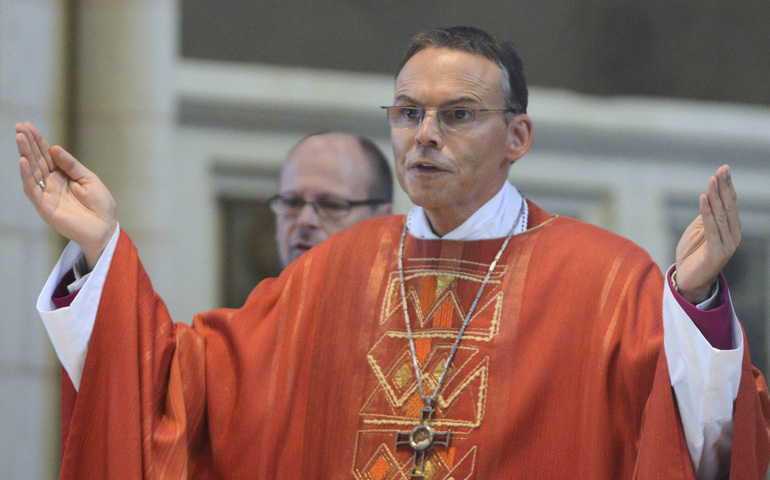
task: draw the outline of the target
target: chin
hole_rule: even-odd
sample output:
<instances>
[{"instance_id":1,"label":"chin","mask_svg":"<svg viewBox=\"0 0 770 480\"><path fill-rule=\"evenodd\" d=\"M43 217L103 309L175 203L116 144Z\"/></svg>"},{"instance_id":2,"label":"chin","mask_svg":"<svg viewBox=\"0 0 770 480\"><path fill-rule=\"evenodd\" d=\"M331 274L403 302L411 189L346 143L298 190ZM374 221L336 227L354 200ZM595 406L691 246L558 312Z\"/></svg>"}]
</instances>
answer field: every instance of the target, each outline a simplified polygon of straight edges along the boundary
<instances>
[{"instance_id":1,"label":"chin","mask_svg":"<svg viewBox=\"0 0 770 480\"><path fill-rule=\"evenodd\" d=\"M445 203L450 199L444 198L449 196L430 188L413 188L406 191L412 203L424 208L429 208Z\"/></svg>"}]
</instances>

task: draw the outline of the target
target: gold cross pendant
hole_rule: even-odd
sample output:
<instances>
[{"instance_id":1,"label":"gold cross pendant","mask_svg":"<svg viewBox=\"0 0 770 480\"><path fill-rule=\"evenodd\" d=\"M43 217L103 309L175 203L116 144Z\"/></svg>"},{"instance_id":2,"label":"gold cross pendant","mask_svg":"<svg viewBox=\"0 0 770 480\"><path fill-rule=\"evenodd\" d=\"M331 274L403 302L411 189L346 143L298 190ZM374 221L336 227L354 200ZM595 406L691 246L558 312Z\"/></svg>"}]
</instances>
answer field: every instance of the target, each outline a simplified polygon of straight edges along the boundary
<instances>
[{"instance_id":1,"label":"gold cross pendant","mask_svg":"<svg viewBox=\"0 0 770 480\"><path fill-rule=\"evenodd\" d=\"M434 411L433 407L428 406L422 409L420 423L413 428L411 432L405 432L397 431L396 436L396 447L403 445L408 445L414 450L413 465L409 476L413 478L424 478L425 455L436 445L445 446L449 446L451 431L441 432L436 432L434 428L430 425Z\"/></svg>"}]
</instances>

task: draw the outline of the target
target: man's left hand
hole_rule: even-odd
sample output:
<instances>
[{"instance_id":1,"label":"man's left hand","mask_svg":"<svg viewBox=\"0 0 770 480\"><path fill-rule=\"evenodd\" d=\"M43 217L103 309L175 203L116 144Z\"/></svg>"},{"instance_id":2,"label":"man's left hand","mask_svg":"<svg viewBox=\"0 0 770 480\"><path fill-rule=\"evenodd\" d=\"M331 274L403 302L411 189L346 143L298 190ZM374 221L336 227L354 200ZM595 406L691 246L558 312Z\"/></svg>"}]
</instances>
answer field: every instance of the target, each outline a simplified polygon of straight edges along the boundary
<instances>
[{"instance_id":1,"label":"man's left hand","mask_svg":"<svg viewBox=\"0 0 770 480\"><path fill-rule=\"evenodd\" d=\"M733 255L741 241L741 223L737 203L737 195L732 182L729 165L722 165L709 180L706 193L699 196L700 215L688 226L678 244L676 251L676 278L678 290L683 297L695 305L709 298L713 286L719 273Z\"/></svg>"}]
</instances>

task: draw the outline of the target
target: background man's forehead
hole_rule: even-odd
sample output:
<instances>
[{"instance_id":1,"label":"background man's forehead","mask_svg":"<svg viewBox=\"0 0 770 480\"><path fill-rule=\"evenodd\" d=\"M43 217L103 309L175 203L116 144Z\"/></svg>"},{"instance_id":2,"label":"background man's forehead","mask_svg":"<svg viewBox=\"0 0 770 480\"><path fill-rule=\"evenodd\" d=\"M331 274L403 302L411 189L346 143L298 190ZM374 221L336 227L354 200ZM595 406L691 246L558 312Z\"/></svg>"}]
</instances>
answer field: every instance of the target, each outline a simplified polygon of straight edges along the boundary
<instances>
[{"instance_id":1,"label":"background man's forehead","mask_svg":"<svg viewBox=\"0 0 770 480\"><path fill-rule=\"evenodd\" d=\"M335 134L322 134L309 137L294 147L290 153L289 157L295 156L299 153L304 153L311 150L335 152L336 151L356 151L360 150L360 146L356 137L351 135Z\"/></svg>"},{"instance_id":2,"label":"background man's forehead","mask_svg":"<svg viewBox=\"0 0 770 480\"><path fill-rule=\"evenodd\" d=\"M399 73L399 76L405 67L417 57L427 54L433 54L437 53L442 54L450 54L458 56L476 59L482 62L488 62L493 65L500 66L499 62L489 57L478 52L470 51L458 48L438 46L428 46L414 53L404 65Z\"/></svg>"}]
</instances>

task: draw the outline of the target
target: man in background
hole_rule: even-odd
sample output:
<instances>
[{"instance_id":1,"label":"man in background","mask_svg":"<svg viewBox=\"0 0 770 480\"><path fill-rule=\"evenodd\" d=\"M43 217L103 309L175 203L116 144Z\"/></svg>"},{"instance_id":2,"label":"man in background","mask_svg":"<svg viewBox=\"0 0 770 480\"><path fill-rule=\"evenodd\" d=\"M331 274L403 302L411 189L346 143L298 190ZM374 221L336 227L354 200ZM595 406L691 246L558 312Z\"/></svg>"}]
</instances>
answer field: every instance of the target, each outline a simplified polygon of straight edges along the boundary
<instances>
[{"instance_id":1,"label":"man in background","mask_svg":"<svg viewBox=\"0 0 770 480\"><path fill-rule=\"evenodd\" d=\"M393 183L391 170L385 157L379 148L369 139L341 132L331 132L311 135L303 139L290 150L281 172L279 193L270 199L270 207L276 216L276 240L281 261L284 268L306 251L325 240L330 236L358 222L392 213Z\"/></svg>"}]
</instances>

